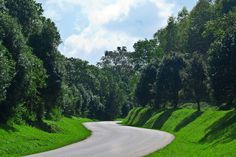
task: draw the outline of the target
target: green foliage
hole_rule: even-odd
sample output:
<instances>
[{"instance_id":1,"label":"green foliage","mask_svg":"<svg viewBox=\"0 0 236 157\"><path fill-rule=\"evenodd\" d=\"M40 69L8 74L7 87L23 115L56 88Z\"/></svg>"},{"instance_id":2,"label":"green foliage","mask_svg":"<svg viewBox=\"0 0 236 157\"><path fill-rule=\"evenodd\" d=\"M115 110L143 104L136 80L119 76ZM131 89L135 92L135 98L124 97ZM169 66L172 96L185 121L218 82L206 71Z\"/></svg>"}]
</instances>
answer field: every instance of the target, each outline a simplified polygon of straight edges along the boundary
<instances>
[{"instance_id":1,"label":"green foliage","mask_svg":"<svg viewBox=\"0 0 236 157\"><path fill-rule=\"evenodd\" d=\"M12 17L16 17L18 21L21 25L23 27L27 27L27 29L24 29L23 32L25 36L28 36L34 32L38 30L41 24L41 16L43 12L43 10L40 4L37 3L33 0L23 0L25 1L17 0L6 0L6 1L5 5L9 13Z\"/></svg>"},{"instance_id":2,"label":"green foliage","mask_svg":"<svg viewBox=\"0 0 236 157\"><path fill-rule=\"evenodd\" d=\"M136 100L139 105L144 106L148 104L151 104L154 98L154 94L153 89L155 81L156 81L158 64L156 63L152 63L154 64L150 64L143 70L135 92Z\"/></svg>"},{"instance_id":3,"label":"green foliage","mask_svg":"<svg viewBox=\"0 0 236 157\"><path fill-rule=\"evenodd\" d=\"M198 110L200 111L200 102L205 100L206 101L208 97L207 88L207 75L205 66L203 62L203 60L199 54L195 53L191 54L193 55L187 68L186 69L186 74L187 76L183 82L184 82L184 88L185 92L188 97L192 97L194 99L198 106Z\"/></svg>"},{"instance_id":4,"label":"green foliage","mask_svg":"<svg viewBox=\"0 0 236 157\"><path fill-rule=\"evenodd\" d=\"M88 117L92 119L103 119L104 114L103 116L105 106L100 102L100 97L96 96L93 96L91 102L90 100L89 109Z\"/></svg>"},{"instance_id":5,"label":"green foliage","mask_svg":"<svg viewBox=\"0 0 236 157\"><path fill-rule=\"evenodd\" d=\"M174 56L167 56L164 58L160 64L157 75L156 88L155 93L156 91L156 96L157 102L165 102L163 103L170 101L174 106L176 109L179 99L179 92L182 88L182 81L180 75L181 70L184 68L185 64L185 63L182 57L175 54L172 55Z\"/></svg>"},{"instance_id":6,"label":"green foliage","mask_svg":"<svg viewBox=\"0 0 236 157\"><path fill-rule=\"evenodd\" d=\"M14 71L14 61L13 61L11 56L5 47L1 44L0 45L0 81L0 104L6 97L7 88L9 87L9 86L13 77Z\"/></svg>"},{"instance_id":7,"label":"green foliage","mask_svg":"<svg viewBox=\"0 0 236 157\"><path fill-rule=\"evenodd\" d=\"M224 35L230 34L230 33L235 31L236 25L236 13L235 11L233 12L229 12L229 13L219 17L213 20L207 22L205 31L204 31L203 35L206 36L211 36L216 40L221 40L226 36Z\"/></svg>"},{"instance_id":8,"label":"green foliage","mask_svg":"<svg viewBox=\"0 0 236 157\"><path fill-rule=\"evenodd\" d=\"M236 6L236 2L233 0L218 0L216 1L217 5L217 6L220 11L220 12L224 13L228 13L228 12L233 10L233 8L234 10Z\"/></svg>"},{"instance_id":9,"label":"green foliage","mask_svg":"<svg viewBox=\"0 0 236 157\"><path fill-rule=\"evenodd\" d=\"M199 0L197 4L193 9L190 14L190 25L188 31L188 40L187 47L188 47L187 51L190 53L196 52L202 54L206 54L208 49L209 49L210 44L212 41L211 37L203 37L202 33L204 32L205 28L205 24L209 21L213 19L214 15L214 11L212 8L211 3L207 0Z\"/></svg>"},{"instance_id":10,"label":"green foliage","mask_svg":"<svg viewBox=\"0 0 236 157\"><path fill-rule=\"evenodd\" d=\"M134 65L134 68L137 70L141 70L150 63L156 60L163 55L163 51L161 49L158 45L157 41L154 39L150 40L139 41L133 45L135 51L131 54L131 61Z\"/></svg>"},{"instance_id":11,"label":"green foliage","mask_svg":"<svg viewBox=\"0 0 236 157\"><path fill-rule=\"evenodd\" d=\"M12 55L13 59L16 60L18 59L18 54L19 56L20 51L25 44L26 42L21 31L22 29L15 19L8 14L6 13L0 13L0 38L2 45L6 47L11 55Z\"/></svg>"},{"instance_id":12,"label":"green foliage","mask_svg":"<svg viewBox=\"0 0 236 157\"><path fill-rule=\"evenodd\" d=\"M236 84L235 80L236 72L236 53L235 55L236 47L236 33L234 32L233 32L225 36L225 38L221 41L215 42L213 46L211 47L210 52L209 65L210 63L210 71L209 69L213 92L214 96L216 100L220 103L226 102L230 104L235 103L236 91Z\"/></svg>"}]
</instances>

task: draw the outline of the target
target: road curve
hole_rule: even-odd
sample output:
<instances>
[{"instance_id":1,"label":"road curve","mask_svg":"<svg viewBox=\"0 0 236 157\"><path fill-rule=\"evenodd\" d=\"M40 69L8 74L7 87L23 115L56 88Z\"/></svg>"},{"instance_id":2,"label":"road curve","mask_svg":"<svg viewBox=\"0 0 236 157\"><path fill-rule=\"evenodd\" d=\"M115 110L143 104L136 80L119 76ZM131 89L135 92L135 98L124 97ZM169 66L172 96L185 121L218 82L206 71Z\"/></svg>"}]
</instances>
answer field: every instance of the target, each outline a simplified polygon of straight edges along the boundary
<instances>
[{"instance_id":1,"label":"road curve","mask_svg":"<svg viewBox=\"0 0 236 157\"><path fill-rule=\"evenodd\" d=\"M119 125L114 122L91 122L83 124L92 131L92 135L87 139L81 142L66 146L62 148L38 154L27 156L30 157L140 157L148 154L164 147L170 143L174 138L174 136L168 133L160 131L133 127Z\"/></svg>"}]
</instances>

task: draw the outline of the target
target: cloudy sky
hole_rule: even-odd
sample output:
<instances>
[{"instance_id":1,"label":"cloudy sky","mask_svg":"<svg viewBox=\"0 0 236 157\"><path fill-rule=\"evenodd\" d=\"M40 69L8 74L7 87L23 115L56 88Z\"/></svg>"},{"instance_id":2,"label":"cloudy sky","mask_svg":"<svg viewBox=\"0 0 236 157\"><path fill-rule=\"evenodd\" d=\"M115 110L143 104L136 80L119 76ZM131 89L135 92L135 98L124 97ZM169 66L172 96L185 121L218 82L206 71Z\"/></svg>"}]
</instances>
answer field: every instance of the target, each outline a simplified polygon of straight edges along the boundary
<instances>
[{"instance_id":1,"label":"cloudy sky","mask_svg":"<svg viewBox=\"0 0 236 157\"><path fill-rule=\"evenodd\" d=\"M169 16L174 15L185 5L190 11L195 4L196 4L197 0L37 0L37 2L42 3L44 10L44 15L52 19L56 23L61 35L63 43L60 45L59 49L66 57L74 57L89 61L92 65L99 61L105 50L114 50L118 46L127 46L130 51L134 43L139 40L151 38L152 36L157 30L166 25L166 22Z\"/></svg>"}]
</instances>

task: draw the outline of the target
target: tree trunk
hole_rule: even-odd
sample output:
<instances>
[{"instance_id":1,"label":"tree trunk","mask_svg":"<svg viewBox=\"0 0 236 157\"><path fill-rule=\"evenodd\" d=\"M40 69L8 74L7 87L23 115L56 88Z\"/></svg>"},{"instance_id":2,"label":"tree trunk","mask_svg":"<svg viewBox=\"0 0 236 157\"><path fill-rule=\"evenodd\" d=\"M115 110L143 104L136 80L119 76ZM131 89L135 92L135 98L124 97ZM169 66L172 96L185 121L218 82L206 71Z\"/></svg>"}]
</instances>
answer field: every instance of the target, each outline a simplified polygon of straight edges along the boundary
<instances>
[{"instance_id":1,"label":"tree trunk","mask_svg":"<svg viewBox=\"0 0 236 157\"><path fill-rule=\"evenodd\" d=\"M173 105L174 105L174 109L177 109L178 107L178 99L176 100L174 100Z\"/></svg>"},{"instance_id":2,"label":"tree trunk","mask_svg":"<svg viewBox=\"0 0 236 157\"><path fill-rule=\"evenodd\" d=\"M157 110L161 108L160 106L160 102L158 100L154 100L154 104L155 104L154 108Z\"/></svg>"},{"instance_id":3,"label":"tree trunk","mask_svg":"<svg viewBox=\"0 0 236 157\"><path fill-rule=\"evenodd\" d=\"M197 111L200 112L201 110L200 106L200 102L198 100L197 103Z\"/></svg>"},{"instance_id":4,"label":"tree trunk","mask_svg":"<svg viewBox=\"0 0 236 157\"><path fill-rule=\"evenodd\" d=\"M177 109L178 105L175 101L174 108L175 109Z\"/></svg>"}]
</instances>

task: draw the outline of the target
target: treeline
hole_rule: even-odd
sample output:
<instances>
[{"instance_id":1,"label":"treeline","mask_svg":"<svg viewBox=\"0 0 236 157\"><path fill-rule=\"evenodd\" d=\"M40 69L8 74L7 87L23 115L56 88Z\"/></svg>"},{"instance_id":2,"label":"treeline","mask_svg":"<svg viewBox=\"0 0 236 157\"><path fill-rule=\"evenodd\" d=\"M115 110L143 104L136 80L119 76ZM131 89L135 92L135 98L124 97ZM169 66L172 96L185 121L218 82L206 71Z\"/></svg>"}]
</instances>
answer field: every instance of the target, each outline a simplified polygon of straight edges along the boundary
<instances>
[{"instance_id":1,"label":"treeline","mask_svg":"<svg viewBox=\"0 0 236 157\"><path fill-rule=\"evenodd\" d=\"M55 25L51 20L44 17L41 5L32 0L0 0L0 122L24 122L32 124L40 122L44 119L59 119L62 115L87 117L102 120L112 120L126 115L132 106L144 106L148 105L155 108L165 107L167 103L176 108L180 102L196 102L200 111L200 102L204 101L221 106L223 104L229 108L235 106L236 98L236 0L218 0L214 1L200 0L190 13L185 7L179 13L177 17L170 17L167 26L157 31L152 39L139 41L134 44L134 52L128 52L125 47L119 47L113 51L106 51L97 66L89 65L88 62L73 58L67 58L60 54L57 48L61 41L60 35Z\"/></svg>"},{"instance_id":2,"label":"treeline","mask_svg":"<svg viewBox=\"0 0 236 157\"><path fill-rule=\"evenodd\" d=\"M179 12L177 17L169 17L167 26L157 31L154 35L153 39L147 40L140 40L134 44L134 52L126 53L127 60L120 60L124 54L116 51L106 52L105 56L102 61L108 65L113 69L117 68L116 72L121 73L128 78L129 92L129 96L132 98L133 106L150 106L157 109L164 108L168 105L177 108L180 103L189 102L196 103L197 109L201 111L201 101L227 109L236 107L236 0L217 0L213 1L207 0L199 0L191 12L184 8ZM132 69L131 73L126 72ZM123 72L119 67L123 67Z\"/></svg>"},{"instance_id":3,"label":"treeline","mask_svg":"<svg viewBox=\"0 0 236 157\"><path fill-rule=\"evenodd\" d=\"M200 110L200 102L209 102L222 108L227 108L236 107L236 0L217 0L213 1L207 0L199 0L191 12L184 8L180 11L177 17L169 17L167 26L157 31L152 40L146 40L137 42L134 46L135 50L133 54L136 67L140 69L141 75L135 94L137 104L142 106L149 105L155 108L165 107L167 103L177 109L179 103L184 102L192 102L197 104L197 109Z\"/></svg>"},{"instance_id":4,"label":"treeline","mask_svg":"<svg viewBox=\"0 0 236 157\"><path fill-rule=\"evenodd\" d=\"M90 65L86 62L79 59L67 58L61 55L57 48L61 41L60 35L55 25L51 20L44 17L42 6L33 0L0 0L0 123L13 122L19 123L24 122L31 124L38 122L42 122L43 119L59 119L62 115L69 116L79 116L105 120L111 120L119 116L126 115L129 110L129 100L124 96L127 90L126 84L122 83L119 74L114 75L111 70Z\"/></svg>"}]
</instances>

